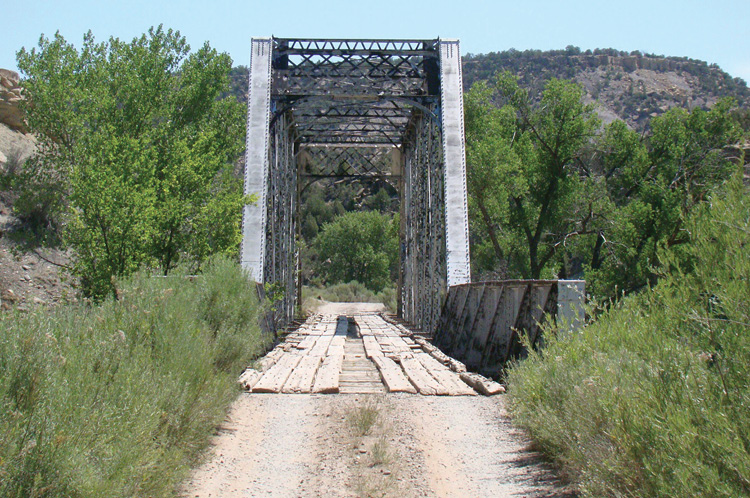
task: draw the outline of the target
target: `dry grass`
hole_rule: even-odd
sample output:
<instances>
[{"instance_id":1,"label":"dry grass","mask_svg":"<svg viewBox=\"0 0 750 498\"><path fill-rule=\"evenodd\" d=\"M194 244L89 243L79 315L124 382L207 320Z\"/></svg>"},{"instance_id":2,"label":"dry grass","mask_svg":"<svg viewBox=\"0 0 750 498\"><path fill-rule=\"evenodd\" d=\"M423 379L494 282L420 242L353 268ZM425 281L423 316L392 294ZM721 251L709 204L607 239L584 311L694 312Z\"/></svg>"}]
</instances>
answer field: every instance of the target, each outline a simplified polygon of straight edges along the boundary
<instances>
[{"instance_id":1,"label":"dry grass","mask_svg":"<svg viewBox=\"0 0 750 498\"><path fill-rule=\"evenodd\" d=\"M388 439L388 432L389 428L385 422L388 418L387 412L389 408L384 398L379 396L365 396L357 405L350 408L345 415L353 436L351 448L354 454L356 478L354 484L354 489L357 496L367 498L398 496L398 480L391 466L396 465L397 455L390 447Z\"/></svg>"},{"instance_id":2,"label":"dry grass","mask_svg":"<svg viewBox=\"0 0 750 498\"><path fill-rule=\"evenodd\" d=\"M363 404L359 405L347 413L346 417L348 424L356 436L362 437L368 435L372 430L374 425L378 422L380 411L378 401L367 398Z\"/></svg>"},{"instance_id":3,"label":"dry grass","mask_svg":"<svg viewBox=\"0 0 750 498\"><path fill-rule=\"evenodd\" d=\"M382 434L372 445L370 452L371 464L373 466L389 465L392 461L393 455L390 449L387 438Z\"/></svg>"}]
</instances>

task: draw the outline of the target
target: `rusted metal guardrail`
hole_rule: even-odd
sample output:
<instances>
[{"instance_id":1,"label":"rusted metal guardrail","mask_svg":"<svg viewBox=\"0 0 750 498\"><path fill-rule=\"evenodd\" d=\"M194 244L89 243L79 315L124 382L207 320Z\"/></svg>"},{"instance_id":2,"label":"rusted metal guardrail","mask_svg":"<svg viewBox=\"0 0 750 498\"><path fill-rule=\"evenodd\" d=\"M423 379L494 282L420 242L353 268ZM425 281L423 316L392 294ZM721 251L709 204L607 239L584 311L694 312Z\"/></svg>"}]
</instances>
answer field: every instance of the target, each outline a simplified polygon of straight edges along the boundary
<instances>
[{"instance_id":1,"label":"rusted metal guardrail","mask_svg":"<svg viewBox=\"0 0 750 498\"><path fill-rule=\"evenodd\" d=\"M580 326L584 317L583 306L585 295L585 282L578 280L508 280L481 282L454 286L449 289L432 342L445 353L465 363L469 369L491 377L497 377L509 360L526 354L520 336L527 335L529 344L536 348L543 344L542 327L550 320L555 320L562 325L574 328Z\"/></svg>"}]
</instances>

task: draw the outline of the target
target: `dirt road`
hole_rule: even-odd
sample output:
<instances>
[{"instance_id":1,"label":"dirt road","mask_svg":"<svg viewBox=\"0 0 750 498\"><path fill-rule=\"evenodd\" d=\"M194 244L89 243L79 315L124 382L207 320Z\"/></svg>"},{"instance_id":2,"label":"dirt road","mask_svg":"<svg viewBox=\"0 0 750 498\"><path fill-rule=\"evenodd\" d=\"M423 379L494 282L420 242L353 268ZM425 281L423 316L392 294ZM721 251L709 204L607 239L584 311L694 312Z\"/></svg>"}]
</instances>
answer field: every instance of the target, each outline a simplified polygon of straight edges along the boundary
<instances>
[{"instance_id":1,"label":"dirt road","mask_svg":"<svg viewBox=\"0 0 750 498\"><path fill-rule=\"evenodd\" d=\"M527 441L507 420L503 396L430 396L394 392L379 394L243 394L235 402L208 455L206 463L196 470L183 487L185 497L455 497L556 497L569 496L550 470L527 448ZM377 306L357 304L330 304L318 311L334 314L353 314L379 311Z\"/></svg>"},{"instance_id":2,"label":"dirt road","mask_svg":"<svg viewBox=\"0 0 750 498\"><path fill-rule=\"evenodd\" d=\"M208 462L198 469L185 485L184 497L350 497L361 496L436 497L540 497L567 496L562 488L558 487L552 474L526 447L526 442L505 417L503 397L432 397L404 394L370 395L315 395L243 394L235 403L210 453ZM376 413L375 422L367 435L362 435L361 414Z\"/></svg>"}]
</instances>

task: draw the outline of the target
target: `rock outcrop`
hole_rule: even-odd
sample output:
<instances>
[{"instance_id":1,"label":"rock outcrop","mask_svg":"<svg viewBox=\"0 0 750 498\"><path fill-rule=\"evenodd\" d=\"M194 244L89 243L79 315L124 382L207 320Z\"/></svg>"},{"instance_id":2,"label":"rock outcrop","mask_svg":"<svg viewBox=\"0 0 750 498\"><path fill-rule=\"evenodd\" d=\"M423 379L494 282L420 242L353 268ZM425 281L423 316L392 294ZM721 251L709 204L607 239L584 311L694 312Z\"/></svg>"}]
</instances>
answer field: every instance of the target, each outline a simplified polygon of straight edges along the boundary
<instances>
[{"instance_id":1,"label":"rock outcrop","mask_svg":"<svg viewBox=\"0 0 750 498\"><path fill-rule=\"evenodd\" d=\"M23 118L23 114L18 105L23 98L19 74L10 70L0 68L0 122L12 129L23 133L27 132Z\"/></svg>"},{"instance_id":2,"label":"rock outcrop","mask_svg":"<svg viewBox=\"0 0 750 498\"><path fill-rule=\"evenodd\" d=\"M24 98L19 75L14 71L0 68L0 172L4 172L9 167L14 167L26 160L36 150L36 138L28 132L23 113L19 105Z\"/></svg>"},{"instance_id":3,"label":"rock outcrop","mask_svg":"<svg viewBox=\"0 0 750 498\"><path fill-rule=\"evenodd\" d=\"M712 64L692 59L641 54L637 52L627 53L609 49L581 52L575 46L563 51L512 50L465 56L463 60L464 89L469 89L474 82L491 80L497 72L506 71L516 74L524 87L531 89L532 95L539 95L550 78L574 80L584 88L587 102L595 103L599 116L605 124L620 118L636 130L643 130L649 126L651 119L674 107L689 109L712 107L720 98L732 97L744 112L750 109L750 89L742 79L733 77Z\"/></svg>"}]
</instances>

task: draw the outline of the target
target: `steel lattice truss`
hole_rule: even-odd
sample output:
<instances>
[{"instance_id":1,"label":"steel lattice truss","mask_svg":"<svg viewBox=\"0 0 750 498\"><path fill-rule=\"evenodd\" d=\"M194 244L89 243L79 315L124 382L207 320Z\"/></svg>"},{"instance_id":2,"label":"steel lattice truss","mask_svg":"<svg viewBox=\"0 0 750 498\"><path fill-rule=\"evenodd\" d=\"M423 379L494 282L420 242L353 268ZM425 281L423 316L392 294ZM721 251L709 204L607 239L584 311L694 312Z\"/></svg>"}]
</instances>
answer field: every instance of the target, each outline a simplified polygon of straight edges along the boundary
<instances>
[{"instance_id":1,"label":"steel lattice truss","mask_svg":"<svg viewBox=\"0 0 750 498\"><path fill-rule=\"evenodd\" d=\"M379 178L395 176L391 172L396 151L395 147L338 145L327 145L323 146L301 146L298 155L298 164L301 176L316 178L343 178L348 177Z\"/></svg>"},{"instance_id":2,"label":"steel lattice truss","mask_svg":"<svg viewBox=\"0 0 750 498\"><path fill-rule=\"evenodd\" d=\"M248 106L248 132L245 193L259 195L258 203L244 207L241 261L258 283L273 284L282 296L273 317L277 328L291 321L296 300L299 259L295 239L300 188L319 178L385 179L401 192L401 238L400 315L425 331L433 331L448 286L469 282L469 265L460 60L457 41L431 40L334 40L269 38L253 39Z\"/></svg>"}]
</instances>

